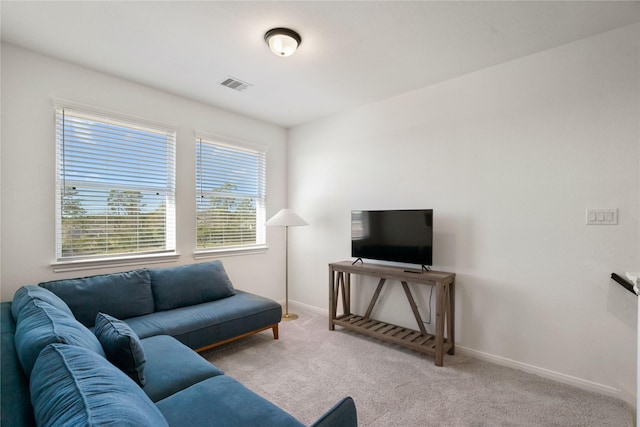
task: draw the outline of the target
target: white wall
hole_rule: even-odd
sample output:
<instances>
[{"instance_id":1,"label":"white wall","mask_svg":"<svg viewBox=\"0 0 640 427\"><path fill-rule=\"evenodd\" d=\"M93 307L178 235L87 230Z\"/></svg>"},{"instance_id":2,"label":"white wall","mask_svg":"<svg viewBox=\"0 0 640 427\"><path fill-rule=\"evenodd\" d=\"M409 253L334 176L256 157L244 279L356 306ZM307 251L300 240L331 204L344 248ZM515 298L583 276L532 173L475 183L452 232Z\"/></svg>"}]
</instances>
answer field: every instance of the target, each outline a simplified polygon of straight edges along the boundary
<instances>
[{"instance_id":1,"label":"white wall","mask_svg":"<svg viewBox=\"0 0 640 427\"><path fill-rule=\"evenodd\" d=\"M55 144L53 98L60 98L158 122L177 125L177 249L181 256L177 264L193 263L195 239L195 129L268 146L267 183L268 204L267 215L270 216L286 205L286 130L277 126L244 117L107 75L4 44L2 48L2 116L1 271L1 296L3 301L10 300L18 286L42 281L132 269L136 267L55 273L49 265L55 260L55 197ZM276 299L284 299L284 235L280 228L267 229L267 242L271 247L266 253L221 258L236 287Z\"/></svg>"},{"instance_id":2,"label":"white wall","mask_svg":"<svg viewBox=\"0 0 640 427\"><path fill-rule=\"evenodd\" d=\"M434 208L434 268L456 273L456 344L467 352L573 383L633 401L636 388L636 298L609 279L611 274L640 269L639 89L639 25L635 25L586 39L291 129L289 133L289 205L311 224L291 230L290 299L327 310L328 304L328 263L350 258L350 209ZM383 299L378 316L388 321L416 327L408 304L397 284ZM618 226L585 226L585 208L619 208ZM375 282L363 280L370 286L356 298L362 314ZM419 298L423 314L427 314L428 295L423 288Z\"/></svg>"}]
</instances>

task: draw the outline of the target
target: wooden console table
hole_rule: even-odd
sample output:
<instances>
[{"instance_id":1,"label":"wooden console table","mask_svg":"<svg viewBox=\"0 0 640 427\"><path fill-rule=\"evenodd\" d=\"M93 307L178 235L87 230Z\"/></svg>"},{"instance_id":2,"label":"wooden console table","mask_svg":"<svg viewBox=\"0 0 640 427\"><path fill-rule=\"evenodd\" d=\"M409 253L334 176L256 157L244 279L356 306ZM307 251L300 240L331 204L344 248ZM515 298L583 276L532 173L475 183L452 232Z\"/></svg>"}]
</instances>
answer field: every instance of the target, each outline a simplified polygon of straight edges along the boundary
<instances>
[{"instance_id":1,"label":"wooden console table","mask_svg":"<svg viewBox=\"0 0 640 427\"><path fill-rule=\"evenodd\" d=\"M455 273L428 271L408 271L402 268L371 264L352 264L351 260L329 264L329 330L335 330L335 325L389 342L405 346L420 352L435 355L435 365L443 366L444 352L453 355L455 351L454 338L455 296ZM401 282L418 325L419 330L405 328L370 318L373 309L386 280L396 280ZM436 286L435 323L435 336L427 332L407 282ZM351 314L351 274L376 277L380 280L364 316ZM339 295L342 299L342 315L337 314Z\"/></svg>"}]
</instances>

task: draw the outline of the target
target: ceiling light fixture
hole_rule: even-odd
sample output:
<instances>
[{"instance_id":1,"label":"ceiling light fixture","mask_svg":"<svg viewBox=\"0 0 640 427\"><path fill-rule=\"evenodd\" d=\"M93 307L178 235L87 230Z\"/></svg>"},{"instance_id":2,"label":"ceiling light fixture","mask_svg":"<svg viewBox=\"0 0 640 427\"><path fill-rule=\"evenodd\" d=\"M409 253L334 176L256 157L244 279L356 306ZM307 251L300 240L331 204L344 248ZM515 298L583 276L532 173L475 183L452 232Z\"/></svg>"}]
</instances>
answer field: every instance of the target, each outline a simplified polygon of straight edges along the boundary
<instances>
[{"instance_id":1,"label":"ceiling light fixture","mask_svg":"<svg viewBox=\"0 0 640 427\"><path fill-rule=\"evenodd\" d=\"M293 54L301 43L301 38L299 34L291 29L283 28L275 28L266 32L264 38L266 42L269 46L272 52L278 56L282 56L285 57Z\"/></svg>"}]
</instances>

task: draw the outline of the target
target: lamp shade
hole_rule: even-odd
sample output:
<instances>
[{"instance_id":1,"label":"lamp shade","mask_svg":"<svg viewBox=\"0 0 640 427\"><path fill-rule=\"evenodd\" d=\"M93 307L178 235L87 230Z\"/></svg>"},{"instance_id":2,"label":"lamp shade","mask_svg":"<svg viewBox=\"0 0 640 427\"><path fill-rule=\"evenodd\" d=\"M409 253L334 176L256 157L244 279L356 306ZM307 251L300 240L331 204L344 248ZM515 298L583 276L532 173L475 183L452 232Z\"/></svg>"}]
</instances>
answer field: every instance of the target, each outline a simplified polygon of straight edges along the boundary
<instances>
[{"instance_id":1,"label":"lamp shade","mask_svg":"<svg viewBox=\"0 0 640 427\"><path fill-rule=\"evenodd\" d=\"M291 209L282 209L265 223L268 226L305 226L309 224L299 216Z\"/></svg>"}]
</instances>

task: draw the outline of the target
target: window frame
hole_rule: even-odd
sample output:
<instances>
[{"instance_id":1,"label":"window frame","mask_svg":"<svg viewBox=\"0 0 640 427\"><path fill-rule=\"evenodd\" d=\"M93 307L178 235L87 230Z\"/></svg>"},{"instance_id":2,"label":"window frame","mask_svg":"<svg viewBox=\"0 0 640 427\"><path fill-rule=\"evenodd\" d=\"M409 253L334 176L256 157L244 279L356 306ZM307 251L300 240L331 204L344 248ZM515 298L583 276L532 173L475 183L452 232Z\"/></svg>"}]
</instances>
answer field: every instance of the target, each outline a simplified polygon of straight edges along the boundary
<instances>
[{"instance_id":1,"label":"window frame","mask_svg":"<svg viewBox=\"0 0 640 427\"><path fill-rule=\"evenodd\" d=\"M126 266L173 261L178 259L176 232L176 162L177 126L154 122L130 115L117 113L90 106L81 105L66 101L54 101L54 117L56 160L55 169L55 222L55 261L50 264L55 272L72 271L105 267ZM81 254L76 256L64 256L63 251L63 230L62 226L64 189L66 176L64 169L64 136L59 125L64 122L64 113L84 118L90 121L129 130L144 130L167 134L164 152L166 168L162 190L165 205L163 215L164 225L163 232L164 248L118 253ZM78 181L85 180L83 185L92 192L101 187L123 191L134 187L140 183L132 184L95 183L86 178L88 174ZM146 186L139 184L140 189ZM87 167L91 164L89 160Z\"/></svg>"},{"instance_id":2,"label":"window frame","mask_svg":"<svg viewBox=\"0 0 640 427\"><path fill-rule=\"evenodd\" d=\"M231 256L260 253L267 251L266 236L267 175L267 167L268 151L266 146L239 140L225 136L197 131L195 139L195 190L196 194L195 205L195 247L193 255L195 259L224 256ZM260 157L258 160L259 164L256 169L257 192L255 200L256 208L256 218L255 222L256 232L256 238L254 243L250 244L230 245L214 247L199 247L198 223L199 219L199 202L203 196L201 168L199 163L201 156L200 150L201 144L207 144L227 150L256 154Z\"/></svg>"}]
</instances>

